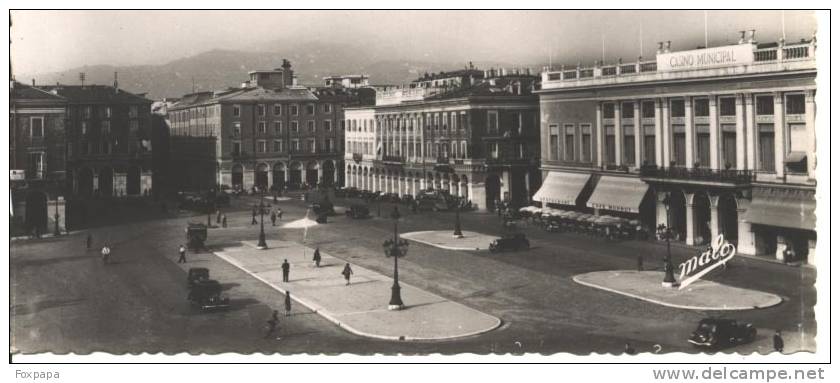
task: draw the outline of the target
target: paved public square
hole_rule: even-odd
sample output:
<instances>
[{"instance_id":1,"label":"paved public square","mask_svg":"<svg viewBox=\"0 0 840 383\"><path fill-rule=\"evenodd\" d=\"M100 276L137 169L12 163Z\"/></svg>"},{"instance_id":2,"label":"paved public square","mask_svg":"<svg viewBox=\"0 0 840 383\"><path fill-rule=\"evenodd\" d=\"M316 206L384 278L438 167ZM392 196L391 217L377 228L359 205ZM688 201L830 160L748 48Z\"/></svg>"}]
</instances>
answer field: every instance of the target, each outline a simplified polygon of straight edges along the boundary
<instances>
[{"instance_id":1,"label":"paved public square","mask_svg":"<svg viewBox=\"0 0 840 383\"><path fill-rule=\"evenodd\" d=\"M358 353L555 353L622 352L627 342L640 352L652 352L657 343L664 352L699 352L685 341L699 319L714 315L752 322L759 330L756 342L726 351L743 352L770 352L774 330L781 329L786 343L785 352L815 349L816 325L813 314L815 269L737 257L726 270L716 270L704 278L723 285L778 295L782 302L762 309L730 311L698 310L668 307L576 283L573 276L598 271L635 269L639 253L644 257L646 271L660 270L665 247L652 242L605 240L572 233L547 233L532 225L523 228L531 243L531 250L493 254L486 250L448 250L410 240L407 256L399 259L400 280L406 286L500 320L501 326L479 334L447 340L387 340L354 334L296 301L290 317L282 317L278 337L266 337L266 322L274 309L283 312L283 297L277 288L217 255L256 241L260 225L251 225L251 207L259 198L242 196L223 209L229 227L209 229L206 252L187 254L187 264L176 264L178 244L183 243L186 222L206 222L207 216L188 212L144 213L142 219L132 220L136 213L128 208L113 212L109 223L90 230L96 249L106 242L112 246L114 262L104 266L97 251L83 248L87 230L56 238L11 242L11 317L12 353L57 352L194 352ZM382 316L381 321L397 320L406 312L387 312L393 259L385 257L381 242L393 236L392 204L371 205L372 218L357 221L344 216L341 207L328 223L305 228L280 228L283 224L307 217L306 203L293 196L277 203L285 213L274 228L266 216L266 236L271 246L290 246L292 255L301 250L293 270L303 269L312 253L303 254L302 248L319 248L334 263L348 262L376 276L381 292L370 294L364 306ZM186 270L190 267L208 267L212 278L220 281L233 306L228 311L198 312L187 304ZM413 213L402 208L399 232L445 231L454 227L454 213ZM492 236L502 233L502 225L495 214L472 212L461 214L462 230ZM675 263L695 254L695 250L674 245ZM407 307L419 304L415 293L402 296ZM323 269L340 281L339 268L331 264ZM351 201L336 201L337 206L349 206Z\"/></svg>"}]
</instances>

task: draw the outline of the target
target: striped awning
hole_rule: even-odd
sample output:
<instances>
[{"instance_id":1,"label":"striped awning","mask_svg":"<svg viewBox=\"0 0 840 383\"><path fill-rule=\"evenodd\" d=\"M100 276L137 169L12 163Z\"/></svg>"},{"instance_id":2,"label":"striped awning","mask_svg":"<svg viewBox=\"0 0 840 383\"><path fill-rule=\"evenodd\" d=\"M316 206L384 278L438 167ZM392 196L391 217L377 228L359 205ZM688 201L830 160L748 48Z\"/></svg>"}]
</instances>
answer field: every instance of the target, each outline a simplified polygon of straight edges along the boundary
<instances>
[{"instance_id":1,"label":"striped awning","mask_svg":"<svg viewBox=\"0 0 840 383\"><path fill-rule=\"evenodd\" d=\"M752 201L745 215L745 221L756 224L807 230L815 230L816 220L816 202L813 191L778 188L753 188Z\"/></svg>"},{"instance_id":2,"label":"striped awning","mask_svg":"<svg viewBox=\"0 0 840 383\"><path fill-rule=\"evenodd\" d=\"M550 171L543 182L541 187L534 195L532 199L539 202L564 205L575 205L577 198L590 178L590 174L586 173L574 173Z\"/></svg>"},{"instance_id":3,"label":"striped awning","mask_svg":"<svg viewBox=\"0 0 840 383\"><path fill-rule=\"evenodd\" d=\"M632 213L639 213L639 207L649 187L645 182L635 177L602 176L598 182L592 195L586 205L591 208Z\"/></svg>"}]
</instances>

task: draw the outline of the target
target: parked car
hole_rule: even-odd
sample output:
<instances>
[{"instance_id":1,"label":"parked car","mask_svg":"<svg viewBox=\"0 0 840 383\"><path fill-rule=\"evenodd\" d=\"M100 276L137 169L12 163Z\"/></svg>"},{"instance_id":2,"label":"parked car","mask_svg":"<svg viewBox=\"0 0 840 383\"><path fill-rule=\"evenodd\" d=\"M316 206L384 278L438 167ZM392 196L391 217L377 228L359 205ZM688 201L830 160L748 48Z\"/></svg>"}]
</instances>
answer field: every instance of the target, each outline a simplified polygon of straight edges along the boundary
<instances>
[{"instance_id":1,"label":"parked car","mask_svg":"<svg viewBox=\"0 0 840 383\"><path fill-rule=\"evenodd\" d=\"M516 233L514 234L509 234L495 240L490 244L489 249L491 252L508 251L515 251L530 248L530 244L523 233Z\"/></svg>"},{"instance_id":2,"label":"parked car","mask_svg":"<svg viewBox=\"0 0 840 383\"><path fill-rule=\"evenodd\" d=\"M752 342L755 339L757 332L751 323L740 323L733 319L705 318L700 320L697 328L689 337L688 342L696 346L710 348L723 348Z\"/></svg>"},{"instance_id":3,"label":"parked car","mask_svg":"<svg viewBox=\"0 0 840 383\"><path fill-rule=\"evenodd\" d=\"M197 267L195 268L191 268L188 270L187 283L188 287L191 287L200 282L205 280L209 280L209 269L201 267Z\"/></svg>"},{"instance_id":4,"label":"parked car","mask_svg":"<svg viewBox=\"0 0 840 383\"><path fill-rule=\"evenodd\" d=\"M345 213L346 216L355 219L362 219L370 217L369 208L365 205L359 204L351 205L350 209L346 210Z\"/></svg>"},{"instance_id":5,"label":"parked car","mask_svg":"<svg viewBox=\"0 0 840 383\"><path fill-rule=\"evenodd\" d=\"M209 279L195 283L190 289L188 296L188 300L192 306L204 310L225 309L229 307L229 298L222 296L222 286L218 281Z\"/></svg>"},{"instance_id":6,"label":"parked car","mask_svg":"<svg viewBox=\"0 0 840 383\"><path fill-rule=\"evenodd\" d=\"M441 198L424 198L416 200L417 209L421 211L433 211L435 212L448 210L450 208L448 204L445 199Z\"/></svg>"},{"instance_id":7,"label":"parked car","mask_svg":"<svg viewBox=\"0 0 840 383\"><path fill-rule=\"evenodd\" d=\"M332 203L328 201L321 201L323 202L314 203L309 206L315 214L319 216L322 215L335 215L334 207Z\"/></svg>"},{"instance_id":8,"label":"parked car","mask_svg":"<svg viewBox=\"0 0 840 383\"><path fill-rule=\"evenodd\" d=\"M185 228L187 244L188 248L193 249L199 249L203 247L205 242L207 238L207 225L200 223L188 223L186 230Z\"/></svg>"}]
</instances>

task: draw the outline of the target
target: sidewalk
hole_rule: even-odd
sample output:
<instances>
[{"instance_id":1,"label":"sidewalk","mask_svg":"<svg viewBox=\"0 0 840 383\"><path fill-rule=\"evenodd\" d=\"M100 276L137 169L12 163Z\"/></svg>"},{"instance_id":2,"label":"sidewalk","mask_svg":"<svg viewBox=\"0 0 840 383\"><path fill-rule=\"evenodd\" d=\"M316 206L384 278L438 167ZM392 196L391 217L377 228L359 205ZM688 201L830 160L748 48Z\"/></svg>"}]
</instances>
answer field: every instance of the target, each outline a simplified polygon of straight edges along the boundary
<instances>
[{"instance_id":1,"label":"sidewalk","mask_svg":"<svg viewBox=\"0 0 840 383\"><path fill-rule=\"evenodd\" d=\"M700 280L683 289L661 287L663 272L655 271L613 270L593 272L577 275L572 278L577 283L665 306L685 309L700 310L746 310L764 308L774 306L782 302L782 298L773 294L752 290L724 285L706 280Z\"/></svg>"},{"instance_id":2,"label":"sidewalk","mask_svg":"<svg viewBox=\"0 0 840 383\"><path fill-rule=\"evenodd\" d=\"M398 311L388 311L387 306L391 296L392 277L379 274L355 265L351 265L354 273L351 280L352 284L346 287L342 272L345 262L321 251L321 268L315 268L311 260L314 250L293 242L268 240L269 250L257 250L254 242L243 242L243 246L229 247L215 251L216 255L281 292L290 291L293 299L352 333L363 336L391 340L445 340L480 334L497 328L501 323L500 319L401 282L401 295L406 308ZM285 258L291 265L290 282L282 282L281 264ZM278 294L277 299L280 303L283 297Z\"/></svg>"}]
</instances>

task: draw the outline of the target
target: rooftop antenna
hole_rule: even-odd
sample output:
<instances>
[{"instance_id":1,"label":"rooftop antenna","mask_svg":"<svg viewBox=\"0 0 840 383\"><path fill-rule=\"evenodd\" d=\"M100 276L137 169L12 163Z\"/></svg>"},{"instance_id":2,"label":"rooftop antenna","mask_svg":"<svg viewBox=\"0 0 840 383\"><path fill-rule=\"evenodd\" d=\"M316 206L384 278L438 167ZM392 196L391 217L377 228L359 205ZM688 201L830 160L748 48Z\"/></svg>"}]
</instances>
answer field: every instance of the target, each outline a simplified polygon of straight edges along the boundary
<instances>
[{"instance_id":1,"label":"rooftop antenna","mask_svg":"<svg viewBox=\"0 0 840 383\"><path fill-rule=\"evenodd\" d=\"M639 57L641 58L643 55L643 27L641 22L640 21L639 28L639 36L640 52Z\"/></svg>"},{"instance_id":2,"label":"rooftop antenna","mask_svg":"<svg viewBox=\"0 0 840 383\"><path fill-rule=\"evenodd\" d=\"M785 12L786 11L782 10L781 17L782 35L782 39L785 40L786 40L786 36L785 29L786 29L785 22Z\"/></svg>"},{"instance_id":3,"label":"rooftop antenna","mask_svg":"<svg viewBox=\"0 0 840 383\"><path fill-rule=\"evenodd\" d=\"M114 81L113 86L116 91L118 88L118 72L115 71L114 74Z\"/></svg>"},{"instance_id":4,"label":"rooftop antenna","mask_svg":"<svg viewBox=\"0 0 840 383\"><path fill-rule=\"evenodd\" d=\"M605 60L605 37L603 33L603 31L601 35L602 41L602 56L601 61L602 65L604 64Z\"/></svg>"},{"instance_id":5,"label":"rooftop antenna","mask_svg":"<svg viewBox=\"0 0 840 383\"><path fill-rule=\"evenodd\" d=\"M704 11L704 37L705 41L704 48L708 48L709 47L708 40L708 11Z\"/></svg>"},{"instance_id":6,"label":"rooftop antenna","mask_svg":"<svg viewBox=\"0 0 840 383\"><path fill-rule=\"evenodd\" d=\"M82 87L84 87L84 84L86 76L85 72L79 72L78 76Z\"/></svg>"}]
</instances>

